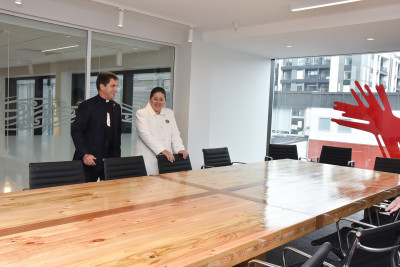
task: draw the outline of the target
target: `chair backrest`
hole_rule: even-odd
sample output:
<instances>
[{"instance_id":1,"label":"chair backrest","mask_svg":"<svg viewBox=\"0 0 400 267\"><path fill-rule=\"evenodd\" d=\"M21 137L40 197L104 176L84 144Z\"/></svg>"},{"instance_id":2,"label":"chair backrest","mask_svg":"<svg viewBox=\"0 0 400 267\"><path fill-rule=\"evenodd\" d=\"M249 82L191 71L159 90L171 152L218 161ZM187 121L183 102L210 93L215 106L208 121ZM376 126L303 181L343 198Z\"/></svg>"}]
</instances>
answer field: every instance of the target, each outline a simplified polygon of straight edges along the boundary
<instances>
[{"instance_id":1,"label":"chair backrest","mask_svg":"<svg viewBox=\"0 0 400 267\"><path fill-rule=\"evenodd\" d=\"M268 149L268 153L270 158L271 156L273 160L282 159L293 159L298 160L298 155L297 146L295 145L275 144L269 144Z\"/></svg>"},{"instance_id":2,"label":"chair backrest","mask_svg":"<svg viewBox=\"0 0 400 267\"><path fill-rule=\"evenodd\" d=\"M159 171L160 174L167 173L175 172L186 171L192 170L191 162L189 156L185 159L184 160L182 154L173 154L175 158L175 162L169 162L165 155L157 155L157 159Z\"/></svg>"},{"instance_id":3,"label":"chair backrest","mask_svg":"<svg viewBox=\"0 0 400 267\"><path fill-rule=\"evenodd\" d=\"M374 170L378 171L382 171L394 173L399 173L400 175L400 159L392 158L390 158L376 157L374 168Z\"/></svg>"},{"instance_id":4,"label":"chair backrest","mask_svg":"<svg viewBox=\"0 0 400 267\"><path fill-rule=\"evenodd\" d=\"M399 247L390 249L390 248L399 244L400 225L400 221L399 221L374 228L366 229L359 229L357 235L357 236L343 261L343 264L349 264L344 266L355 267L361 266L365 267L382 266L391 266L391 261L397 261L398 255L397 251ZM387 252L371 253L373 251L368 251L368 248L363 248L363 246L371 248L378 248L382 249L386 248ZM397 264L392 266L398 266Z\"/></svg>"},{"instance_id":5,"label":"chair backrest","mask_svg":"<svg viewBox=\"0 0 400 267\"><path fill-rule=\"evenodd\" d=\"M147 176L147 174L144 161L143 156L130 156L132 157L110 158L104 158L104 166L105 180L109 180L125 178L143 176Z\"/></svg>"},{"instance_id":6,"label":"chair backrest","mask_svg":"<svg viewBox=\"0 0 400 267\"><path fill-rule=\"evenodd\" d=\"M352 155L352 148L348 148L331 146L326 146L324 145L321 150L320 158L319 162L329 164L341 166L348 166L348 162L351 161Z\"/></svg>"},{"instance_id":7,"label":"chair backrest","mask_svg":"<svg viewBox=\"0 0 400 267\"><path fill-rule=\"evenodd\" d=\"M29 185L30 189L43 188L48 187L65 185L83 183L85 182L85 177L83 168L82 161L61 161L57 162L49 162L29 163Z\"/></svg>"},{"instance_id":8,"label":"chair backrest","mask_svg":"<svg viewBox=\"0 0 400 267\"><path fill-rule=\"evenodd\" d=\"M222 147L220 148L216 148L202 149L203 153L204 160L204 164L205 168L212 167L228 166L233 164L232 163L230 157L229 152L227 147Z\"/></svg>"}]
</instances>

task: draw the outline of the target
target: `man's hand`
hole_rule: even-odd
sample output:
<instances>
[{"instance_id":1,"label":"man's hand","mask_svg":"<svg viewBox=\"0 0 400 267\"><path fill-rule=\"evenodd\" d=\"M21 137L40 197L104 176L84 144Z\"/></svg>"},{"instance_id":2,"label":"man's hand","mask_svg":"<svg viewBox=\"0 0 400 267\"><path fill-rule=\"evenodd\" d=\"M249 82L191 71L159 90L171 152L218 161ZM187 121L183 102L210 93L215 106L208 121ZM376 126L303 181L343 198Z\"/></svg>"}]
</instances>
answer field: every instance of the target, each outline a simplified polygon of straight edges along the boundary
<instances>
[{"instance_id":1,"label":"man's hand","mask_svg":"<svg viewBox=\"0 0 400 267\"><path fill-rule=\"evenodd\" d=\"M93 155L89 154L85 154L85 156L83 158L83 163L88 166L94 166L96 165L95 161L96 159Z\"/></svg>"}]
</instances>

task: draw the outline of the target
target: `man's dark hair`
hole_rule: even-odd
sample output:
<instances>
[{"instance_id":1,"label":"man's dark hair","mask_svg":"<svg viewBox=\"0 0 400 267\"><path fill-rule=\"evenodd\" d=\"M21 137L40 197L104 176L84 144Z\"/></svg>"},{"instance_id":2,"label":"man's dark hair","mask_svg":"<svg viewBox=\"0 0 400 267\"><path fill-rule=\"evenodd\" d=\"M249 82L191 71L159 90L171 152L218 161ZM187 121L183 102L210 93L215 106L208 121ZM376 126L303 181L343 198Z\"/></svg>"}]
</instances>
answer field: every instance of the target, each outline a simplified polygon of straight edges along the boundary
<instances>
[{"instance_id":1,"label":"man's dark hair","mask_svg":"<svg viewBox=\"0 0 400 267\"><path fill-rule=\"evenodd\" d=\"M161 87L157 87L153 88L150 95L150 100L154 94L160 92L164 94L165 101L166 99L166 94L165 90Z\"/></svg>"},{"instance_id":2,"label":"man's dark hair","mask_svg":"<svg viewBox=\"0 0 400 267\"><path fill-rule=\"evenodd\" d=\"M100 72L98 76L96 81L96 85L98 92L100 88L100 84L103 84L105 87L110 81L110 79L118 80L118 78L114 73L110 72Z\"/></svg>"}]
</instances>

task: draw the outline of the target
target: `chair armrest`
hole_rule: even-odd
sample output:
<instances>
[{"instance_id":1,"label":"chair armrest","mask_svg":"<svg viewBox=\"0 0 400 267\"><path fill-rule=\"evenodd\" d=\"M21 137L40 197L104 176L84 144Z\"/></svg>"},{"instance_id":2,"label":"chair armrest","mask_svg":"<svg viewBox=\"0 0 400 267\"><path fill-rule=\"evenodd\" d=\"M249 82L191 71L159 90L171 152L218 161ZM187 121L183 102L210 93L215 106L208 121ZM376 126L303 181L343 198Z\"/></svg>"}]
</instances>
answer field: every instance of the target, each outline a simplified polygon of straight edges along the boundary
<instances>
[{"instance_id":1,"label":"chair armrest","mask_svg":"<svg viewBox=\"0 0 400 267\"><path fill-rule=\"evenodd\" d=\"M315 157L311 157L309 161L312 162L319 162L320 158L317 156L313 156ZM316 161L313 160L316 159Z\"/></svg>"},{"instance_id":2,"label":"chair armrest","mask_svg":"<svg viewBox=\"0 0 400 267\"><path fill-rule=\"evenodd\" d=\"M202 165L201 168L201 169L214 168L215 166Z\"/></svg>"},{"instance_id":3,"label":"chair armrest","mask_svg":"<svg viewBox=\"0 0 400 267\"><path fill-rule=\"evenodd\" d=\"M347 165L350 167L355 167L355 161L348 161Z\"/></svg>"},{"instance_id":4,"label":"chair armrest","mask_svg":"<svg viewBox=\"0 0 400 267\"><path fill-rule=\"evenodd\" d=\"M364 245L360 245L359 248L366 251L370 252L379 253L386 252L394 250L398 250L400 248L400 244L398 244L393 246L387 247L379 247L381 248L369 247Z\"/></svg>"},{"instance_id":5,"label":"chair armrest","mask_svg":"<svg viewBox=\"0 0 400 267\"><path fill-rule=\"evenodd\" d=\"M285 267L289 265L287 265L286 254L288 250L292 251L309 259L313 258L312 262L313 261L316 260L315 261L319 262L326 258L326 257L330 251L331 251L332 247L331 243L327 242L324 243L324 244L320 246L316 252L315 251L314 255L310 255L302 251L292 247L285 247L283 250L283 259L284 265ZM333 267L335 266L331 264L324 261L321 263L325 266L329 267Z\"/></svg>"},{"instance_id":6,"label":"chair armrest","mask_svg":"<svg viewBox=\"0 0 400 267\"><path fill-rule=\"evenodd\" d=\"M273 157L267 156L265 156L265 161L272 161L273 159Z\"/></svg>"},{"instance_id":7,"label":"chair armrest","mask_svg":"<svg viewBox=\"0 0 400 267\"><path fill-rule=\"evenodd\" d=\"M281 267L281 266L266 262L260 260L252 259L254 260L250 260L247 265L247 267L249 267L252 265L250 264L254 264L256 263L264 266L271 267Z\"/></svg>"},{"instance_id":8,"label":"chair armrest","mask_svg":"<svg viewBox=\"0 0 400 267\"><path fill-rule=\"evenodd\" d=\"M339 243L340 250L343 256L346 255L346 251L344 249L342 245L342 242L340 232L340 227L339 225L341 221L347 221L352 222L352 223L361 225L366 227L373 228L377 227L377 226L369 224L355 220L349 218L343 217L345 218L342 218L337 221L336 222L336 226ZM348 240L349 236L347 233L347 242L348 244Z\"/></svg>"},{"instance_id":9,"label":"chair armrest","mask_svg":"<svg viewBox=\"0 0 400 267\"><path fill-rule=\"evenodd\" d=\"M343 220L346 221L348 221L356 224L360 224L359 225L371 228L376 228L377 226L370 224L355 220L345 217L340 219L336 222L336 225L338 230L339 222Z\"/></svg>"}]
</instances>

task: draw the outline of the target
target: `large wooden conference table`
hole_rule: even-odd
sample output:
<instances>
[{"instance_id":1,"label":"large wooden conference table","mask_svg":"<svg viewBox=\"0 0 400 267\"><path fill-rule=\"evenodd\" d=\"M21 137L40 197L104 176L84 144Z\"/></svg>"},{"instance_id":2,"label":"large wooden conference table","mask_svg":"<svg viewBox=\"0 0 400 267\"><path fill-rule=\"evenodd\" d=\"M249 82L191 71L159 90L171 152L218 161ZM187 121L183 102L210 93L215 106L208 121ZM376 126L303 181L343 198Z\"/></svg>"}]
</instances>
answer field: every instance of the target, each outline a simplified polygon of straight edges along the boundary
<instances>
[{"instance_id":1,"label":"large wooden conference table","mask_svg":"<svg viewBox=\"0 0 400 267\"><path fill-rule=\"evenodd\" d=\"M167 174L31 190L0 195L0 266L7 266L230 266L247 260L335 221L400 193L399 175L388 173L293 160L277 160L265 162Z\"/></svg>"}]
</instances>

